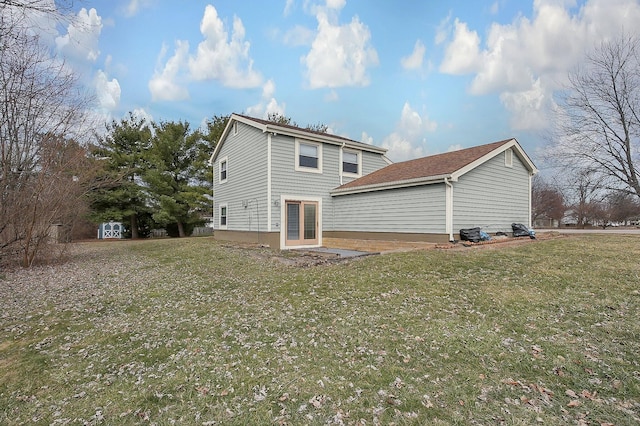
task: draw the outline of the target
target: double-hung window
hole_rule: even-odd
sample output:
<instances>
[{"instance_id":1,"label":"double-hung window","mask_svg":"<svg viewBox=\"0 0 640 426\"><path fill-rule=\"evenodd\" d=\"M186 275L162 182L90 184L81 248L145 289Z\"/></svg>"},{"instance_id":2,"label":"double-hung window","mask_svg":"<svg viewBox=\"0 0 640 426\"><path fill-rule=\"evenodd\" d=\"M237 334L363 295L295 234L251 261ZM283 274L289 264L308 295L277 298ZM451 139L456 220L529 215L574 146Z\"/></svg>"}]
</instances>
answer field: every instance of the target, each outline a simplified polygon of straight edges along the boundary
<instances>
[{"instance_id":1,"label":"double-hung window","mask_svg":"<svg viewBox=\"0 0 640 426\"><path fill-rule=\"evenodd\" d=\"M296 140L295 150L296 160L295 169L298 171L305 171L318 173L322 173L322 146L320 143L316 143Z\"/></svg>"},{"instance_id":2,"label":"double-hung window","mask_svg":"<svg viewBox=\"0 0 640 426\"><path fill-rule=\"evenodd\" d=\"M225 157L219 160L219 183L223 183L227 181L227 176L228 172L227 167L228 169L228 161L227 157Z\"/></svg>"},{"instance_id":3,"label":"double-hung window","mask_svg":"<svg viewBox=\"0 0 640 426\"><path fill-rule=\"evenodd\" d=\"M359 176L361 174L360 163L360 153L356 151L343 150L342 155L342 171L344 174L351 175Z\"/></svg>"}]
</instances>

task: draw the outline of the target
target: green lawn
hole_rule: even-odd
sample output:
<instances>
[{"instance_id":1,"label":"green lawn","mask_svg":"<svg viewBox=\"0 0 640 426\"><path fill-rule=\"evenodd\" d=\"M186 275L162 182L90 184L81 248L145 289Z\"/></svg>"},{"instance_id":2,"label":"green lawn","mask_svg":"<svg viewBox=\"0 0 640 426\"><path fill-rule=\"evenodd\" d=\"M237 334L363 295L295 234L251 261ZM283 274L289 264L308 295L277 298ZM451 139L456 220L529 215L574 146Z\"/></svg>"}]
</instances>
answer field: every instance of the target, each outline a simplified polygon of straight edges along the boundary
<instances>
[{"instance_id":1,"label":"green lawn","mask_svg":"<svg viewBox=\"0 0 640 426\"><path fill-rule=\"evenodd\" d=\"M564 424L623 425L640 423L640 240L639 236L570 236L508 247L423 251L372 256L346 262L299 267L281 261L269 250L239 248L207 238L113 243L88 243L74 247L77 252L66 265L3 273L0 283L0 424L337 424Z\"/></svg>"}]
</instances>

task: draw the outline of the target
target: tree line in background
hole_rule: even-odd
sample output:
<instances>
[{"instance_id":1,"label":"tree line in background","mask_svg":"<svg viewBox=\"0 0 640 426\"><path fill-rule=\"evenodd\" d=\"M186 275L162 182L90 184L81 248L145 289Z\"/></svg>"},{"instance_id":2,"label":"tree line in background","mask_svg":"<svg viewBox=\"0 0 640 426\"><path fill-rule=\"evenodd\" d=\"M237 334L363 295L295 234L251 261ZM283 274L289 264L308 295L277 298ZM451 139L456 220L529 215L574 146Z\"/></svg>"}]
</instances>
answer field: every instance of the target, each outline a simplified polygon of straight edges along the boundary
<instances>
[{"instance_id":1,"label":"tree line in background","mask_svg":"<svg viewBox=\"0 0 640 426\"><path fill-rule=\"evenodd\" d=\"M640 200L635 196L624 191L604 189L594 172L584 171L561 183L551 183L541 176L535 176L532 185L532 223L534 227L545 228L551 228L571 226L581 229L588 227L598 227L640 225Z\"/></svg>"}]
</instances>

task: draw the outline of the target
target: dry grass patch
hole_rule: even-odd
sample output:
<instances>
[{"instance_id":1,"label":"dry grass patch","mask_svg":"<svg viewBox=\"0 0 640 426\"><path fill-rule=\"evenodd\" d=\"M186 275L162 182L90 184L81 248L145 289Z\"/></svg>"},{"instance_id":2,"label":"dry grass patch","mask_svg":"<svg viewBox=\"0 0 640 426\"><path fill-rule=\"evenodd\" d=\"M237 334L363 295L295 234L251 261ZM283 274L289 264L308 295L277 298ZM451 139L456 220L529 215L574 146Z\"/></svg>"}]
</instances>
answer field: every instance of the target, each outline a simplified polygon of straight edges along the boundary
<instances>
[{"instance_id":1,"label":"dry grass patch","mask_svg":"<svg viewBox=\"0 0 640 426\"><path fill-rule=\"evenodd\" d=\"M0 377L0 423L91 424L463 424L633 424L640 421L640 354L638 237L580 236L487 250L425 251L374 256L332 264L303 263L303 267L283 263L269 250L225 245L208 238L81 246L71 262L61 267L9 272L0 283L0 340L0 359L17 374Z\"/></svg>"}]
</instances>

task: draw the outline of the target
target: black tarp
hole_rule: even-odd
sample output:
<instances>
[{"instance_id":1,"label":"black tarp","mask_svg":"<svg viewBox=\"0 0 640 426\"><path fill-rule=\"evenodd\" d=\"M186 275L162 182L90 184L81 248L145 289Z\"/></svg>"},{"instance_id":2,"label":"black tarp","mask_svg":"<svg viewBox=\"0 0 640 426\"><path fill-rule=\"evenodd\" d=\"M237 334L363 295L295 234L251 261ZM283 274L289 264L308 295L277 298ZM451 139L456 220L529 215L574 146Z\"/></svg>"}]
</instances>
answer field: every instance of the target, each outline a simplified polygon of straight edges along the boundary
<instances>
[{"instance_id":1,"label":"black tarp","mask_svg":"<svg viewBox=\"0 0 640 426\"><path fill-rule=\"evenodd\" d=\"M527 236L533 238L529 229L525 225L518 223L512 223L513 238L514 237L523 237Z\"/></svg>"},{"instance_id":2,"label":"black tarp","mask_svg":"<svg viewBox=\"0 0 640 426\"><path fill-rule=\"evenodd\" d=\"M459 233L460 235L460 239L463 241L479 242L481 239L481 234L480 227L474 227L476 228L460 229Z\"/></svg>"}]
</instances>

